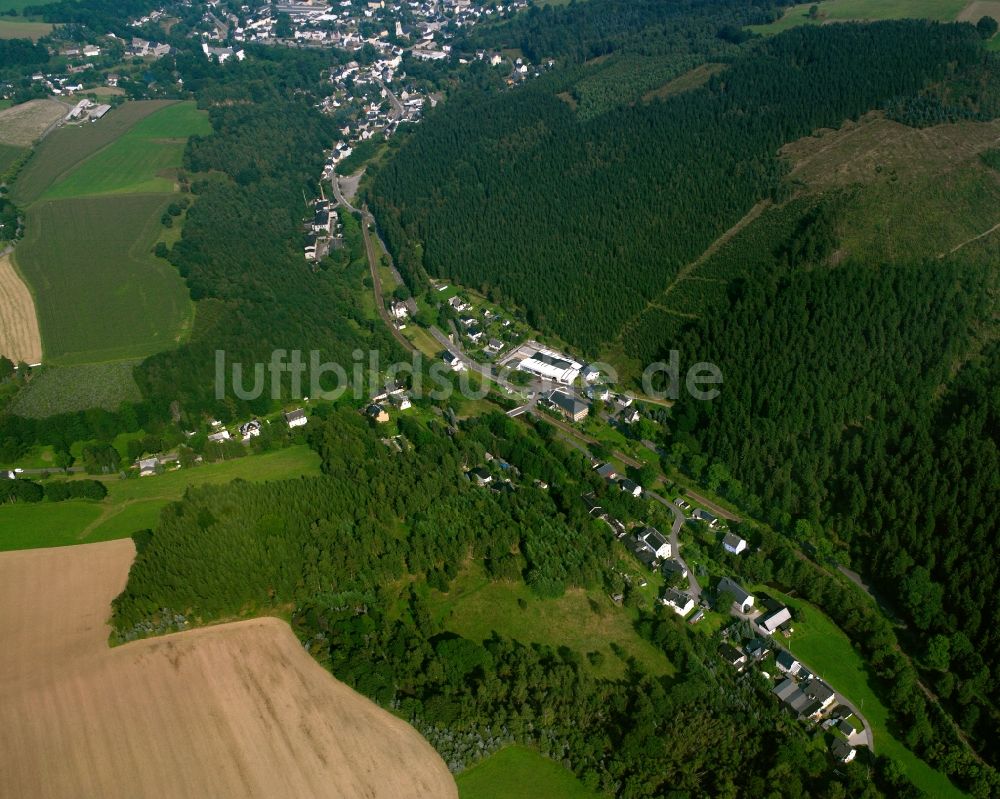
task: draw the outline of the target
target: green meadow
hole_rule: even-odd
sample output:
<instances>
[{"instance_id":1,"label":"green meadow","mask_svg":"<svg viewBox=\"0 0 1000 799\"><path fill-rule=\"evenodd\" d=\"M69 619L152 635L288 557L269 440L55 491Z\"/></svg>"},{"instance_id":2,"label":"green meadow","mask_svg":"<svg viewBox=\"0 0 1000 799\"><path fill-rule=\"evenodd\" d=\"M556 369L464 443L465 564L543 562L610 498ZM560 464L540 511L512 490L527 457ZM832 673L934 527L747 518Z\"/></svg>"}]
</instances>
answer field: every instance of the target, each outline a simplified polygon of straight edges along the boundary
<instances>
[{"instance_id":1,"label":"green meadow","mask_svg":"<svg viewBox=\"0 0 1000 799\"><path fill-rule=\"evenodd\" d=\"M63 126L43 141L14 184L13 198L26 208L26 233L14 256L36 299L45 363L59 367L139 359L179 344L192 326L194 308L183 280L171 264L151 254L164 230L160 218L175 196L176 171L180 168L187 139L192 135L211 133L208 117L191 102L144 101L126 103L96 122ZM26 411L36 416L72 410L81 404L65 391L65 382L55 373L24 401ZM105 383L97 373L82 382L90 387L88 399L111 409L135 394L132 378Z\"/></svg>"},{"instance_id":2,"label":"green meadow","mask_svg":"<svg viewBox=\"0 0 1000 799\"><path fill-rule=\"evenodd\" d=\"M134 126L107 146L90 156L65 176L57 179L43 195L41 199L56 199L118 193L168 193L174 190L174 173L181 164L186 141L191 135L208 135L211 131L207 113L198 110L193 102L183 102L167 106L138 121Z\"/></svg>"},{"instance_id":3,"label":"green meadow","mask_svg":"<svg viewBox=\"0 0 1000 799\"><path fill-rule=\"evenodd\" d=\"M138 358L175 346L191 323L194 310L184 282L170 263L153 255L151 251L161 232L160 217L171 200L171 194L120 195L38 202L27 209L26 235L14 255L18 266L34 292L46 364L64 365Z\"/></svg>"},{"instance_id":4,"label":"green meadow","mask_svg":"<svg viewBox=\"0 0 1000 799\"><path fill-rule=\"evenodd\" d=\"M116 476L101 478L108 488L108 496L100 502L72 500L59 503L13 504L0 505L0 551L88 543L126 537L141 529L154 528L163 507L180 499L189 486L224 483L237 479L258 481L288 479L304 475L320 474L318 455L305 445L296 445L268 453L183 469L143 478L122 479Z\"/></svg>"},{"instance_id":5,"label":"green meadow","mask_svg":"<svg viewBox=\"0 0 1000 799\"><path fill-rule=\"evenodd\" d=\"M573 773L561 765L524 746L513 745L499 751L460 774L456 778L460 799L598 799L600 795L586 788Z\"/></svg>"},{"instance_id":6,"label":"green meadow","mask_svg":"<svg viewBox=\"0 0 1000 799\"><path fill-rule=\"evenodd\" d=\"M431 589L428 599L432 613L444 628L470 639L480 641L487 639L495 632L526 644L537 643L556 647L565 646L577 653L587 668L598 677L619 678L626 673L627 659L634 658L646 673L661 676L672 676L676 670L661 650L635 632L633 612L614 604L608 596L598 591L571 589L558 599L541 599L522 583L493 582L480 569L470 566L455 579L447 595ZM600 652L599 659L592 663L587 654ZM614 652L614 647L624 652L624 659Z\"/></svg>"},{"instance_id":7,"label":"green meadow","mask_svg":"<svg viewBox=\"0 0 1000 799\"><path fill-rule=\"evenodd\" d=\"M127 132L143 118L172 105L173 101L137 101L126 103L112 110L96 123L64 126L54 131L43 140L28 163L20 173L12 190L12 198L18 205L26 206L38 199L51 185L68 177L69 173L85 160L113 142Z\"/></svg>"}]
</instances>

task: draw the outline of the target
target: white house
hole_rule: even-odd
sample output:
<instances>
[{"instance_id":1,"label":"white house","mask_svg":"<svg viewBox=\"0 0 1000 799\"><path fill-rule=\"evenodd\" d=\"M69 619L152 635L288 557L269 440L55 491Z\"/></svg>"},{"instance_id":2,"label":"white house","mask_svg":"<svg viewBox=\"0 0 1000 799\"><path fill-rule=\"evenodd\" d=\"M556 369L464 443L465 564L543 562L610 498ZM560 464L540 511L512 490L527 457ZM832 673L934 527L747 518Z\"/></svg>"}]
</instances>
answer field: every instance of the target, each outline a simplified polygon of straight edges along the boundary
<instances>
[{"instance_id":1,"label":"white house","mask_svg":"<svg viewBox=\"0 0 1000 799\"><path fill-rule=\"evenodd\" d=\"M672 551L670 543L656 528L650 527L645 527L638 532L637 537L654 556L659 559L671 558Z\"/></svg>"},{"instance_id":2,"label":"white house","mask_svg":"<svg viewBox=\"0 0 1000 799\"><path fill-rule=\"evenodd\" d=\"M585 393L591 399L597 401L607 401L610 397L610 391L607 386L601 385L587 386Z\"/></svg>"},{"instance_id":3,"label":"white house","mask_svg":"<svg viewBox=\"0 0 1000 799\"><path fill-rule=\"evenodd\" d=\"M664 606L669 607L679 616L684 617L694 609L695 604L693 599L687 594L669 588L660 601Z\"/></svg>"},{"instance_id":4,"label":"white house","mask_svg":"<svg viewBox=\"0 0 1000 799\"><path fill-rule=\"evenodd\" d=\"M304 426L306 425L308 420L303 409L297 409L284 414L284 417L289 428L294 428Z\"/></svg>"},{"instance_id":5,"label":"white house","mask_svg":"<svg viewBox=\"0 0 1000 799\"><path fill-rule=\"evenodd\" d=\"M731 532L726 534L723 540L723 546L726 551L732 554L739 554L747 549L747 541Z\"/></svg>"},{"instance_id":6,"label":"white house","mask_svg":"<svg viewBox=\"0 0 1000 799\"><path fill-rule=\"evenodd\" d=\"M140 477L154 475L159 462L156 457L139 460Z\"/></svg>"},{"instance_id":7,"label":"white house","mask_svg":"<svg viewBox=\"0 0 1000 799\"><path fill-rule=\"evenodd\" d=\"M465 369L465 365L459 357L449 351L446 351L443 356L444 362L450 366L452 371L459 372Z\"/></svg>"},{"instance_id":8,"label":"white house","mask_svg":"<svg viewBox=\"0 0 1000 799\"><path fill-rule=\"evenodd\" d=\"M392 317L397 320L407 319L409 312L404 302L394 301L389 308L389 312Z\"/></svg>"},{"instance_id":9,"label":"white house","mask_svg":"<svg viewBox=\"0 0 1000 799\"><path fill-rule=\"evenodd\" d=\"M713 528L717 526L719 520L714 515L705 510L698 508L693 512L692 517L693 519L703 521Z\"/></svg>"},{"instance_id":10,"label":"white house","mask_svg":"<svg viewBox=\"0 0 1000 799\"><path fill-rule=\"evenodd\" d=\"M247 443L251 438L260 436L261 430L261 426L258 420L254 419L240 426L238 429L243 441Z\"/></svg>"},{"instance_id":11,"label":"white house","mask_svg":"<svg viewBox=\"0 0 1000 799\"><path fill-rule=\"evenodd\" d=\"M220 442L230 440L231 436L228 430L224 429L220 431L209 435L208 440L212 442Z\"/></svg>"},{"instance_id":12,"label":"white house","mask_svg":"<svg viewBox=\"0 0 1000 799\"><path fill-rule=\"evenodd\" d=\"M845 764L850 762L856 757L856 749L837 737L831 746L831 752L834 758Z\"/></svg>"}]
</instances>

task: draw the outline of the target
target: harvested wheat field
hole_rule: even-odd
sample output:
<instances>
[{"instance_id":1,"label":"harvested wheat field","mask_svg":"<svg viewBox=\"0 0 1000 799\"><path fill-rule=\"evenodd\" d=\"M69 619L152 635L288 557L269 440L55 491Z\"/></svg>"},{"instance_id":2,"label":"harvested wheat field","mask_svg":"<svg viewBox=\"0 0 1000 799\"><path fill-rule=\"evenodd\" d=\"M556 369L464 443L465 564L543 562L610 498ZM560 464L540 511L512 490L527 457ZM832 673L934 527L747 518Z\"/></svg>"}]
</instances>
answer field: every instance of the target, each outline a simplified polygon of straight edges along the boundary
<instances>
[{"instance_id":1,"label":"harvested wheat field","mask_svg":"<svg viewBox=\"0 0 1000 799\"><path fill-rule=\"evenodd\" d=\"M0 783L3 795L21 797L193 797L366 797L447 799L458 795L455 783L439 756L413 729L334 679L307 655L285 622L266 618L221 625L109 648L107 622L112 598L124 587L135 550L130 539L81 546L0 553L0 739Z\"/></svg>"},{"instance_id":2,"label":"harvested wheat field","mask_svg":"<svg viewBox=\"0 0 1000 799\"><path fill-rule=\"evenodd\" d=\"M58 101L46 99L37 99L13 106L0 112L0 143L20 147L30 146L52 126L67 114L69 106Z\"/></svg>"},{"instance_id":3,"label":"harvested wheat field","mask_svg":"<svg viewBox=\"0 0 1000 799\"><path fill-rule=\"evenodd\" d=\"M11 262L11 255L0 256L0 354L9 358L14 362L23 361L30 364L40 363L42 356L41 338L33 298L25 283L17 273Z\"/></svg>"}]
</instances>

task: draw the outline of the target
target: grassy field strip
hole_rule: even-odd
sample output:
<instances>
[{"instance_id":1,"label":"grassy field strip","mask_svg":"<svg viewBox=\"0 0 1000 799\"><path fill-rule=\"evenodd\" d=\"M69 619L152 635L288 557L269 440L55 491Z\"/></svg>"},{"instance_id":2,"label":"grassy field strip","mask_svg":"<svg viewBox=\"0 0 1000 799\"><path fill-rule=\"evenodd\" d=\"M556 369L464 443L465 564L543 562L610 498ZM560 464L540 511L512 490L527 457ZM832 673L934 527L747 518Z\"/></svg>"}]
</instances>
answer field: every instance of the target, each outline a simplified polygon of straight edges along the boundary
<instances>
[{"instance_id":1,"label":"grassy field strip","mask_svg":"<svg viewBox=\"0 0 1000 799\"><path fill-rule=\"evenodd\" d=\"M108 487L108 496L101 502L74 500L59 503L11 504L0 506L0 551L88 543L126 537L139 530L154 527L162 507L181 498L189 486L224 483L235 479L256 480L277 480L319 474L319 456L305 445L297 445L269 453L175 471L152 477L124 480L117 477L101 478Z\"/></svg>"},{"instance_id":2,"label":"grassy field strip","mask_svg":"<svg viewBox=\"0 0 1000 799\"><path fill-rule=\"evenodd\" d=\"M844 632L820 610L806 601L788 596L769 586L758 586L753 589L766 593L786 603L797 614L791 639L781 639L781 643L811 669L854 702L872 726L876 752L892 759L916 786L935 799L957 798L966 796L946 778L912 753L889 729L889 711L870 687L872 678L864 661Z\"/></svg>"},{"instance_id":3,"label":"grassy field strip","mask_svg":"<svg viewBox=\"0 0 1000 799\"><path fill-rule=\"evenodd\" d=\"M573 773L561 765L524 746L513 745L499 751L458 775L456 779L461 799L599 799L600 795L586 788Z\"/></svg>"},{"instance_id":4,"label":"grassy field strip","mask_svg":"<svg viewBox=\"0 0 1000 799\"><path fill-rule=\"evenodd\" d=\"M21 20L1 19L0 24L0 39L15 39L24 38L36 41L40 38L49 34L53 28L51 23Z\"/></svg>"},{"instance_id":5,"label":"grassy field strip","mask_svg":"<svg viewBox=\"0 0 1000 799\"><path fill-rule=\"evenodd\" d=\"M751 31L767 35L775 34L796 26L832 22L883 20L910 18L923 18L940 21L955 21L969 3L965 0L826 0L819 5L820 13L816 18L809 17L809 10L815 3L802 3L788 8L780 19L773 23L747 27Z\"/></svg>"}]
</instances>

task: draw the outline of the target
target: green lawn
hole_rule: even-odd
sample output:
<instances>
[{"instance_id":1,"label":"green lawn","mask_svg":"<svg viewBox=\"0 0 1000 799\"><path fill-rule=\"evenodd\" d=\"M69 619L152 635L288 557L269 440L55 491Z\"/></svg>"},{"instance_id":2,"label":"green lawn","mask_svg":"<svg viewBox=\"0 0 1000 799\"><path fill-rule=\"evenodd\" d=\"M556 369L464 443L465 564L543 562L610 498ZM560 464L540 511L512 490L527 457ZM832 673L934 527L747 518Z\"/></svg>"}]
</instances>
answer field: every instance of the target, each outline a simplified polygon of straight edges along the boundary
<instances>
[{"instance_id":1,"label":"green lawn","mask_svg":"<svg viewBox=\"0 0 1000 799\"><path fill-rule=\"evenodd\" d=\"M57 199L104 194L170 192L174 189L174 174L181 165L186 141L191 135L208 135L212 130L206 113L198 110L193 102L180 102L160 109L142 119L112 143L90 156L69 173L55 181L43 195L42 199Z\"/></svg>"},{"instance_id":2,"label":"green lawn","mask_svg":"<svg viewBox=\"0 0 1000 799\"><path fill-rule=\"evenodd\" d=\"M864 661L847 636L820 610L804 600L791 598L772 588L756 586L750 591L762 591L787 603L795 612L794 631L791 639L778 638L779 642L786 647L809 668L855 703L872 727L876 752L893 759L909 779L929 796L937 798L965 796L945 776L933 769L911 752L889 730L889 711L871 688L873 677L869 674Z\"/></svg>"},{"instance_id":3,"label":"green lawn","mask_svg":"<svg viewBox=\"0 0 1000 799\"><path fill-rule=\"evenodd\" d=\"M524 746L514 745L503 749L455 777L461 799L599 799L600 795L586 788L570 770Z\"/></svg>"},{"instance_id":4,"label":"green lawn","mask_svg":"<svg viewBox=\"0 0 1000 799\"><path fill-rule=\"evenodd\" d=\"M161 231L160 217L173 195L152 194L43 201L32 205L27 212L26 234L14 256L36 299L45 362L63 365L139 358L177 345L192 322L193 306L182 278L171 264L150 253Z\"/></svg>"},{"instance_id":5,"label":"green lawn","mask_svg":"<svg viewBox=\"0 0 1000 799\"><path fill-rule=\"evenodd\" d=\"M613 642L640 663L643 670L653 675L668 676L675 673L675 668L661 651L640 636L633 628L634 613L615 605L603 592L572 589L559 599L540 599L524 584L492 582L477 568L471 567L457 577L447 595L433 589L428 598L433 614L446 629L473 640L482 641L495 632L523 643L539 643L554 647L565 646L577 652L595 675L616 679L624 674L626 665L610 648ZM586 659L587 652L601 652L603 663L593 667ZM518 600L524 600L525 608L519 605Z\"/></svg>"},{"instance_id":6,"label":"green lawn","mask_svg":"<svg viewBox=\"0 0 1000 799\"><path fill-rule=\"evenodd\" d=\"M56 130L44 139L31 159L22 171L12 189L12 199L21 206L26 206L37 199L54 183L64 178L83 161L109 145L128 131L142 119L175 102L158 100L128 102L110 112L98 122L82 125L67 125Z\"/></svg>"},{"instance_id":7,"label":"green lawn","mask_svg":"<svg viewBox=\"0 0 1000 799\"><path fill-rule=\"evenodd\" d=\"M100 478L107 484L109 495L100 502L75 500L58 503L12 504L0 506L0 551L27 548L69 545L127 537L138 530L154 527L163 506L181 498L189 486L224 483L236 479L259 481L287 479L303 475L319 475L319 456L305 445L297 445L269 453L169 472L162 475L124 480L117 477Z\"/></svg>"},{"instance_id":8,"label":"green lawn","mask_svg":"<svg viewBox=\"0 0 1000 799\"><path fill-rule=\"evenodd\" d=\"M874 20L912 18L924 18L943 21L953 21L967 4L967 0L825 0L819 4L820 16L815 19L809 17L809 10L815 3L803 3L788 8L780 19L768 25L749 26L749 30L767 35L778 33L798 25L819 24L829 21Z\"/></svg>"}]
</instances>

